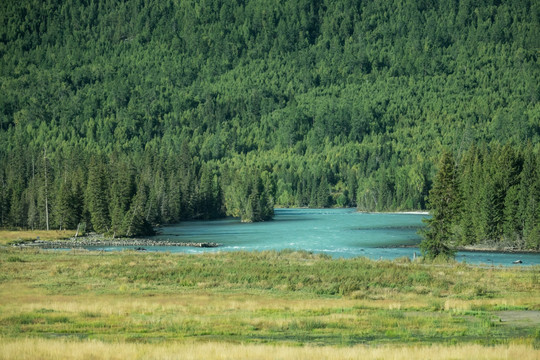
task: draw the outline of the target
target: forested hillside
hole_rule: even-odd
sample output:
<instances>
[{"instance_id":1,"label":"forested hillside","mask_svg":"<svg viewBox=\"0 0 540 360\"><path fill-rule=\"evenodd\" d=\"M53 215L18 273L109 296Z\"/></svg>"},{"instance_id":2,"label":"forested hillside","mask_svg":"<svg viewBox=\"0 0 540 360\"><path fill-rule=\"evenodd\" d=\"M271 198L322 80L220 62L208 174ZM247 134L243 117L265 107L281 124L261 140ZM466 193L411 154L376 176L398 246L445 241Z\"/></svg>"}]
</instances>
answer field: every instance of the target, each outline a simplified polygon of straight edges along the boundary
<instances>
[{"instance_id":1,"label":"forested hillside","mask_svg":"<svg viewBox=\"0 0 540 360\"><path fill-rule=\"evenodd\" d=\"M251 222L271 218L274 206L357 206L361 211L424 209L442 151L450 151L459 167L491 156L492 149L510 149L516 156L515 177L526 171L524 163L538 169L540 145L540 3L536 1L406 0L356 1L348 0L114 1L4 0L0 4L0 227L73 228L80 223L99 231L132 236L150 231L152 225L233 214ZM540 185L536 185L532 215L540 217ZM491 178L497 167L473 179ZM463 183L464 191L477 191Z\"/></svg>"}]
</instances>

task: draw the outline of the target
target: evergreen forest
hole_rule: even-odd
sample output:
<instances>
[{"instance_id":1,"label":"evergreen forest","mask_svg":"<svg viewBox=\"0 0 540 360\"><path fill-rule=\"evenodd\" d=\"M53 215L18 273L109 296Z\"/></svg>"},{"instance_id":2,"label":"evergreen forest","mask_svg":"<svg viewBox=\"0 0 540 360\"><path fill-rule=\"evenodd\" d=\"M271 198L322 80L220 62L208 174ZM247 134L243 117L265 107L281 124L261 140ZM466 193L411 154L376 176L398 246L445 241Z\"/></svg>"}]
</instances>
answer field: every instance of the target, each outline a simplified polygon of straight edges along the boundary
<instances>
[{"instance_id":1,"label":"evergreen forest","mask_svg":"<svg viewBox=\"0 0 540 360\"><path fill-rule=\"evenodd\" d=\"M477 243L508 244L521 249L540 249L540 2L533 0L153 0L4 0L0 2L0 228L75 229L83 223L88 230L119 236L149 235L155 226L188 220L234 216L246 221L271 220L274 207L357 207L360 211L433 210L429 229L444 237L434 242L468 245Z\"/></svg>"}]
</instances>

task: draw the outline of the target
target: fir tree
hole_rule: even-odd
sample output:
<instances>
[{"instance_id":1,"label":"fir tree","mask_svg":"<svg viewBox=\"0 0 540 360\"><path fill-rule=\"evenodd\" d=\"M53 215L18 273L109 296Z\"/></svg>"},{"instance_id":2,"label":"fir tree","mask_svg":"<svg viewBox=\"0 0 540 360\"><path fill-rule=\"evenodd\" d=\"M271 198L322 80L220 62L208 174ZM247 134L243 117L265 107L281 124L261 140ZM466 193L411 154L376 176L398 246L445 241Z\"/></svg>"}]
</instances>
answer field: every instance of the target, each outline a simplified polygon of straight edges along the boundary
<instances>
[{"instance_id":1,"label":"fir tree","mask_svg":"<svg viewBox=\"0 0 540 360\"><path fill-rule=\"evenodd\" d=\"M128 237L143 235L154 235L155 233L150 223L146 220L144 212L145 211L144 206L148 198L148 191L146 185L139 183L137 192L133 199L130 209L125 215L122 227L123 230Z\"/></svg>"},{"instance_id":2,"label":"fir tree","mask_svg":"<svg viewBox=\"0 0 540 360\"><path fill-rule=\"evenodd\" d=\"M419 247L426 258L446 257L453 257L452 242L454 238L452 227L452 222L457 218L460 205L460 198L456 176L454 157L450 153L444 152L440 162L439 169L432 188L429 194L429 201L432 218L427 220L427 227L423 234L424 238Z\"/></svg>"},{"instance_id":3,"label":"fir tree","mask_svg":"<svg viewBox=\"0 0 540 360\"><path fill-rule=\"evenodd\" d=\"M104 164L101 159L93 158L91 161L88 174L88 180L85 201L90 216L91 224L94 230L101 233L109 231L111 225L109 211L109 196L108 192L109 188L109 183L107 171Z\"/></svg>"}]
</instances>

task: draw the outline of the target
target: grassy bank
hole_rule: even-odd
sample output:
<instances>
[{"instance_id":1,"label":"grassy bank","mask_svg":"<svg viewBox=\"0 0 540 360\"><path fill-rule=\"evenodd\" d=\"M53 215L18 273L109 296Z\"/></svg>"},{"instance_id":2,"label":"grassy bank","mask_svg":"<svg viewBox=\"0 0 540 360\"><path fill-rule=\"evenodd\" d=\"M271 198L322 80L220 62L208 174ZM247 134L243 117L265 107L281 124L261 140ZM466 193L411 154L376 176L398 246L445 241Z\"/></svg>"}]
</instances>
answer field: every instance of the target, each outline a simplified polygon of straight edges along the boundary
<instances>
[{"instance_id":1,"label":"grassy bank","mask_svg":"<svg viewBox=\"0 0 540 360\"><path fill-rule=\"evenodd\" d=\"M18 242L35 240L39 238L41 240L53 240L66 239L70 238L74 236L76 232L75 230L12 230L0 230L0 245L7 245Z\"/></svg>"},{"instance_id":2,"label":"grassy bank","mask_svg":"<svg viewBox=\"0 0 540 360\"><path fill-rule=\"evenodd\" d=\"M528 267L518 269L473 267L462 264L425 265L407 261L379 262L363 259L334 260L325 256L298 252L229 253L197 255L122 252L116 253L66 252L4 249L0 249L0 337L0 344L6 348L27 340L36 349L55 347L59 341L88 346L95 343L109 349L123 348L127 351L152 352L162 348L215 346L219 348L233 347L238 351L253 345L265 352L263 345L300 353L319 345L336 347L341 351L369 351L363 345L376 345L393 352L406 345L430 352L433 344L454 349L480 345L499 346L505 349L524 349L538 357L540 314L540 269ZM302 350L286 346L308 345ZM323 358L324 351L313 351Z\"/></svg>"}]
</instances>

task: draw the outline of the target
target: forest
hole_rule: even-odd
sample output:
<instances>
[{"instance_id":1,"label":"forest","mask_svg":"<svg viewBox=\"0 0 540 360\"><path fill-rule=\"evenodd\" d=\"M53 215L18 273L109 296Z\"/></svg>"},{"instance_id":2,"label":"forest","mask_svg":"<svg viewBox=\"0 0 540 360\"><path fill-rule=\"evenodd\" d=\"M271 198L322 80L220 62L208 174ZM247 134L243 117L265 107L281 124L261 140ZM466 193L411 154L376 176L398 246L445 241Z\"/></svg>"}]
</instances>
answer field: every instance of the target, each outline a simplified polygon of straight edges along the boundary
<instances>
[{"instance_id":1,"label":"forest","mask_svg":"<svg viewBox=\"0 0 540 360\"><path fill-rule=\"evenodd\" d=\"M71 229L79 227L116 236L151 234L155 226L187 220L234 216L246 221L271 220L274 207L357 207L361 212L430 209L436 207L438 184L447 177L455 198L446 232L455 244L510 243L521 249L540 249L540 2L531 0L392 0L370 1L348 0L202 0L82 0L7 0L0 2L0 228ZM454 164L441 175L443 153Z\"/></svg>"}]
</instances>

